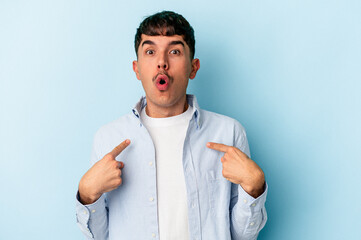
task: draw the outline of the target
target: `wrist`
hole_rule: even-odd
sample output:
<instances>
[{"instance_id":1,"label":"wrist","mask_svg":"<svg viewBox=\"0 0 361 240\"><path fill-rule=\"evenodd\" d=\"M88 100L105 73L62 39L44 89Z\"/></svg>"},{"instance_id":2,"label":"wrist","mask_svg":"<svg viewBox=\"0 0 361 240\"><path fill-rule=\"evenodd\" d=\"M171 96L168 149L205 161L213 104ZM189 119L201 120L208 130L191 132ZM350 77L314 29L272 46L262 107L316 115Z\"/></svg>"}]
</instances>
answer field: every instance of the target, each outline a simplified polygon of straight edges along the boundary
<instances>
[{"instance_id":1,"label":"wrist","mask_svg":"<svg viewBox=\"0 0 361 240\"><path fill-rule=\"evenodd\" d=\"M82 204L86 205L91 204L95 202L99 199L101 195L87 195L83 193L79 190L78 189L79 193L79 200Z\"/></svg>"},{"instance_id":2,"label":"wrist","mask_svg":"<svg viewBox=\"0 0 361 240\"><path fill-rule=\"evenodd\" d=\"M79 194L79 200L82 204L86 205L94 203L94 202L100 198L101 194L93 193L92 192L87 190L87 188L80 183L79 186L78 190Z\"/></svg>"},{"instance_id":3,"label":"wrist","mask_svg":"<svg viewBox=\"0 0 361 240\"><path fill-rule=\"evenodd\" d=\"M258 179L251 184L240 184L243 189L251 196L255 198L259 197L264 192L265 188L265 179L263 173Z\"/></svg>"},{"instance_id":4,"label":"wrist","mask_svg":"<svg viewBox=\"0 0 361 240\"><path fill-rule=\"evenodd\" d=\"M244 186L240 184L240 185L244 190L246 192L251 196L254 198L258 198L261 194L262 195L265 189L265 183L262 183L264 184L260 187L248 186Z\"/></svg>"}]
</instances>

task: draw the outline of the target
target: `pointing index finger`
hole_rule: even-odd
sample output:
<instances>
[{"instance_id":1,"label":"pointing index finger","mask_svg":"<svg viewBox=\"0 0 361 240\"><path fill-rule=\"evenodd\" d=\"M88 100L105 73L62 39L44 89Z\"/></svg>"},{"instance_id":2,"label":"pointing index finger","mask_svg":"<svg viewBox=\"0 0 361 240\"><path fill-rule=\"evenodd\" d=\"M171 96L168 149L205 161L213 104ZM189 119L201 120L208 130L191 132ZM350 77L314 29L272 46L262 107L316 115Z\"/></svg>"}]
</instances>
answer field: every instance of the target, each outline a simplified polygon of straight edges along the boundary
<instances>
[{"instance_id":1,"label":"pointing index finger","mask_svg":"<svg viewBox=\"0 0 361 240\"><path fill-rule=\"evenodd\" d=\"M127 139L121 143L112 150L109 154L114 158L115 158L130 144L130 140L128 139Z\"/></svg>"},{"instance_id":2,"label":"pointing index finger","mask_svg":"<svg viewBox=\"0 0 361 240\"><path fill-rule=\"evenodd\" d=\"M210 142L208 142L207 145L207 147L212 149L215 150L223 152L227 152L227 151L230 147L230 146L218 143Z\"/></svg>"}]
</instances>

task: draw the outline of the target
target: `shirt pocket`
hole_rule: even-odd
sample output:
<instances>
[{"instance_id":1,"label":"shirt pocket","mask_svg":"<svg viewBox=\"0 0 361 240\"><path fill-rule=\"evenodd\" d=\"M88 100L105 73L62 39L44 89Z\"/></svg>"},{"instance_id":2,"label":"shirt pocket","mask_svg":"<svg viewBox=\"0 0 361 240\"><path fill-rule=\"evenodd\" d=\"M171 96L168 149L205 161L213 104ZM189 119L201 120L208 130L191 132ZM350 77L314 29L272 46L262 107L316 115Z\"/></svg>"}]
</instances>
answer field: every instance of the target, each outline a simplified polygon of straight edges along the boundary
<instances>
[{"instance_id":1,"label":"shirt pocket","mask_svg":"<svg viewBox=\"0 0 361 240\"><path fill-rule=\"evenodd\" d=\"M231 190L231 183L223 177L221 168L220 171L210 170L207 172L206 179L207 177L208 195L210 208L210 212L216 217L229 217L229 209Z\"/></svg>"}]
</instances>

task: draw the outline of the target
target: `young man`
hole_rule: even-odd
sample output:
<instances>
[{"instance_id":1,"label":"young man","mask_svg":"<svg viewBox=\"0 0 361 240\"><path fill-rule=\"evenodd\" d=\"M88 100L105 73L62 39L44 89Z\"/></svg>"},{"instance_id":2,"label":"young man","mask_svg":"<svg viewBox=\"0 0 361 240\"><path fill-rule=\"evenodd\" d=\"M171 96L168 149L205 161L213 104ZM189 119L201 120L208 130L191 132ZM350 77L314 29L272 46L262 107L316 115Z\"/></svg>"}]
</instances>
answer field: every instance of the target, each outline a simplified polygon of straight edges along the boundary
<instances>
[{"instance_id":1,"label":"young man","mask_svg":"<svg viewBox=\"0 0 361 240\"><path fill-rule=\"evenodd\" d=\"M194 239L214 240L237 239L256 239L267 219L265 204L267 189L263 172L256 163L249 158L250 154L245 132L241 124L231 118L200 109L194 96L185 94L189 79L194 79L200 66L199 59L194 58L194 47L195 43L193 29L182 16L173 12L163 11L147 18L140 24L135 37L135 48L138 60L133 62L133 68L137 78L141 80L146 96L140 100L131 113L102 127L95 135L92 157L92 166L80 181L77 197L77 223L88 239L159 239L163 240Z\"/></svg>"}]
</instances>

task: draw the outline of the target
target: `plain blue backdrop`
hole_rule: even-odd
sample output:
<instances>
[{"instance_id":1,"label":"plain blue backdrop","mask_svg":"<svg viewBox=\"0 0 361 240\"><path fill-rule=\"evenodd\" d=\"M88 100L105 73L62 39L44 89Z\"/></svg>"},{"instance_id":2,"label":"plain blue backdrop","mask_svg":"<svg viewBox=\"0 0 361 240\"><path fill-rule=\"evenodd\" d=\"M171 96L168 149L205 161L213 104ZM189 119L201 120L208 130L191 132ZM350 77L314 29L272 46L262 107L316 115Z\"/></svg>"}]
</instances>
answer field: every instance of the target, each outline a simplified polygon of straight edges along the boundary
<instances>
[{"instance_id":1,"label":"plain blue backdrop","mask_svg":"<svg viewBox=\"0 0 361 240\"><path fill-rule=\"evenodd\" d=\"M130 111L143 92L141 84L135 77L131 64L135 57L133 41L136 28L144 17L164 9L177 11L186 17L195 29L196 39L196 56L201 60L201 67L195 80L190 81L189 92L197 95L200 107L236 118L246 127L253 158L264 170L270 188L266 205L269 219L259 238L275 240L336 239L361 239L360 171L361 115L361 2L356 0L334 1L330 0L266 1L243 0L201 1L188 0L182 1L96 1L92 0L66 1L32 1L0 0L0 239L34 239L38 240L83 239L75 219L75 197L78 182L89 166L90 149L95 131L102 125Z\"/></svg>"}]
</instances>

